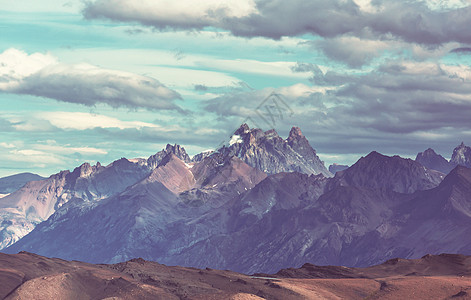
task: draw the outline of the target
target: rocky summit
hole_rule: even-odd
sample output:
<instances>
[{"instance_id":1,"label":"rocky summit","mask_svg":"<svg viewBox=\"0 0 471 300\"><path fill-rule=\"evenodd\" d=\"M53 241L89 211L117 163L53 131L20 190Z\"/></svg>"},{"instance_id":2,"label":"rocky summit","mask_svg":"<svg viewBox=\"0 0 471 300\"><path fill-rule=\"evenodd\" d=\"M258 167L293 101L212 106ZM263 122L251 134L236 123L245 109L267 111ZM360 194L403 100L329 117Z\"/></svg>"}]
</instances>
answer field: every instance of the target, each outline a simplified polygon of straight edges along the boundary
<instances>
[{"instance_id":1,"label":"rocky summit","mask_svg":"<svg viewBox=\"0 0 471 300\"><path fill-rule=\"evenodd\" d=\"M234 132L229 143L217 151L227 156L236 156L246 163L269 174L274 174L282 172L298 172L308 174L322 174L327 177L332 177L332 173L327 170L323 162L319 158L299 128L295 127L292 128L287 139L281 138L274 129L263 132L261 129L250 129L246 123Z\"/></svg>"}]
</instances>

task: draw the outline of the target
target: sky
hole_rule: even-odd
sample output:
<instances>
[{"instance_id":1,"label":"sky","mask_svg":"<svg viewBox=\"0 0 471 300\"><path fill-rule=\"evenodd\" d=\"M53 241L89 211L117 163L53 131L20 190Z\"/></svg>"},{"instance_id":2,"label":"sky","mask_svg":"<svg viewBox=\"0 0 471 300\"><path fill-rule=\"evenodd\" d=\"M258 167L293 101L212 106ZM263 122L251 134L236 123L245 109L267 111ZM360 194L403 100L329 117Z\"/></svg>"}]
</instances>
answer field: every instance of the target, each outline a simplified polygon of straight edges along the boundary
<instances>
[{"instance_id":1,"label":"sky","mask_svg":"<svg viewBox=\"0 0 471 300\"><path fill-rule=\"evenodd\" d=\"M46 176L75 167L84 162L108 164L119 158L147 157L161 150L168 143L182 145L192 155L228 143L233 132L243 123L266 130L274 128L284 138L292 126L299 126L326 165L337 163L350 165L373 150L386 154L414 158L417 153L431 147L448 159L454 147L461 143L471 145L471 0L429 0L425 1L369 0L242 0L238 1L103 0L80 1L56 0L0 0L0 177L22 172L31 172Z\"/></svg>"}]
</instances>

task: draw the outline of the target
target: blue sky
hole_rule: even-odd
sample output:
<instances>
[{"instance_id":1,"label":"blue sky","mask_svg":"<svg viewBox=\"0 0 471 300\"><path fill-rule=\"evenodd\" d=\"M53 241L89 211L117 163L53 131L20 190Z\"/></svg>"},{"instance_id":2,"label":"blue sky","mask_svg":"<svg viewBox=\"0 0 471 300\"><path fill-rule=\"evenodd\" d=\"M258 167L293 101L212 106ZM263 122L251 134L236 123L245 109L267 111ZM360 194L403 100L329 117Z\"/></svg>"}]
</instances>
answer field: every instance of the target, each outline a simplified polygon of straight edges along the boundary
<instances>
[{"instance_id":1,"label":"blue sky","mask_svg":"<svg viewBox=\"0 0 471 300\"><path fill-rule=\"evenodd\" d=\"M463 0L446 1L334 0L291 1L223 1L103 0L83 2L62 0L36 1L0 1L0 176L29 171L46 176L64 169L71 169L85 161L106 164L122 157L146 157L160 150L168 143L181 143L191 155L212 148L229 139L231 133L245 120L266 130L273 127L284 137L292 126L299 126L325 163L351 163L373 150L410 157L431 146L447 158L460 142L471 143L471 2ZM274 92L288 106L266 123L257 112L265 114L265 107L259 107Z\"/></svg>"}]
</instances>

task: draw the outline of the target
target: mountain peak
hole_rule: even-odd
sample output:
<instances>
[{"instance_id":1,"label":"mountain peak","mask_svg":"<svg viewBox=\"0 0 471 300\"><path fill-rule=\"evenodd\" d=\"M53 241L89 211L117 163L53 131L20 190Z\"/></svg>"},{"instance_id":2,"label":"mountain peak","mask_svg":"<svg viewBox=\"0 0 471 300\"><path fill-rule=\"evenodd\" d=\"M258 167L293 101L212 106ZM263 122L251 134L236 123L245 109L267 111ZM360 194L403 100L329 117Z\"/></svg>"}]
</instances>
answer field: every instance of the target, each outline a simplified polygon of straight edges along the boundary
<instances>
[{"instance_id":1,"label":"mountain peak","mask_svg":"<svg viewBox=\"0 0 471 300\"><path fill-rule=\"evenodd\" d=\"M250 127L245 123L244 123L233 133L236 135L242 135L248 133L250 131Z\"/></svg>"},{"instance_id":2,"label":"mountain peak","mask_svg":"<svg viewBox=\"0 0 471 300\"><path fill-rule=\"evenodd\" d=\"M464 166L458 165L453 169L443 181L442 183L445 184L446 182L450 182L454 183L458 182L460 178L470 183L471 185L471 169L468 168Z\"/></svg>"},{"instance_id":3,"label":"mountain peak","mask_svg":"<svg viewBox=\"0 0 471 300\"><path fill-rule=\"evenodd\" d=\"M461 144L454 149L450 162L455 165L462 165L467 167L471 167L471 147L467 146L466 146L463 141Z\"/></svg>"},{"instance_id":4,"label":"mountain peak","mask_svg":"<svg viewBox=\"0 0 471 300\"><path fill-rule=\"evenodd\" d=\"M335 177L340 185L350 185L378 189L385 188L396 192L405 193L412 193L418 190L426 190L437 186L441 181L443 175L436 171L426 169L421 164L410 159L401 158L400 156L387 156L373 151L365 157L360 158L355 164L343 172L337 173Z\"/></svg>"},{"instance_id":5,"label":"mountain peak","mask_svg":"<svg viewBox=\"0 0 471 300\"><path fill-rule=\"evenodd\" d=\"M298 127L292 127L289 134L288 139L288 140L292 139L296 139L299 138L304 137L304 136L300 128Z\"/></svg>"},{"instance_id":6,"label":"mountain peak","mask_svg":"<svg viewBox=\"0 0 471 300\"><path fill-rule=\"evenodd\" d=\"M447 174L452 170L453 166L453 165L448 162L445 158L435 152L432 148L429 148L423 152L418 153L415 160L427 168L439 171L445 174Z\"/></svg>"},{"instance_id":7,"label":"mountain peak","mask_svg":"<svg viewBox=\"0 0 471 300\"><path fill-rule=\"evenodd\" d=\"M376 151L371 151L368 155L363 158L363 160L380 159L385 159L389 158L389 157L380 153Z\"/></svg>"},{"instance_id":8,"label":"mountain peak","mask_svg":"<svg viewBox=\"0 0 471 300\"><path fill-rule=\"evenodd\" d=\"M184 148L184 147L181 146L177 144L172 145L168 143L164 149L151 156L147 159L147 163L150 168L152 169L158 166L162 159L170 153L172 153L184 162L187 163L191 162L191 159Z\"/></svg>"},{"instance_id":9,"label":"mountain peak","mask_svg":"<svg viewBox=\"0 0 471 300\"><path fill-rule=\"evenodd\" d=\"M226 156L236 156L249 165L269 174L273 174L281 172L290 172L295 171L308 174L317 174L321 173L328 177L333 176L325 167L324 163L318 157L306 138L298 127L293 127L288 138L286 140L278 135L275 129L264 131L258 128L254 128L250 129L248 125L244 123L237 129L231 137L230 142L216 151Z\"/></svg>"}]
</instances>

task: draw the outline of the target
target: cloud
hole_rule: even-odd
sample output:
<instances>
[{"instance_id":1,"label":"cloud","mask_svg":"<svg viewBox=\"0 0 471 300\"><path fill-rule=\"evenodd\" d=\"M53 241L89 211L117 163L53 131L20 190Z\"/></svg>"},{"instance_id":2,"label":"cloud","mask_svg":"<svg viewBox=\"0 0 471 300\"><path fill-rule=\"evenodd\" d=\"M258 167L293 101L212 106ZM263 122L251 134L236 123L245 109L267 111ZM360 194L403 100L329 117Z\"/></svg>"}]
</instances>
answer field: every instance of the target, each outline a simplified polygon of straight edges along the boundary
<instances>
[{"instance_id":1,"label":"cloud","mask_svg":"<svg viewBox=\"0 0 471 300\"><path fill-rule=\"evenodd\" d=\"M375 58L381 55L383 51L396 47L394 44L378 40L365 40L352 36L345 36L336 38L318 40L311 43L315 48L319 48L329 58L346 63L349 67L358 68L368 63Z\"/></svg>"},{"instance_id":2,"label":"cloud","mask_svg":"<svg viewBox=\"0 0 471 300\"><path fill-rule=\"evenodd\" d=\"M234 93L221 96L208 101L205 108L229 123L236 124L249 116L265 129L269 129L270 125L262 121L257 114L257 107L266 96L273 92L281 94L294 114L273 114L276 118L273 127L280 131L287 130L294 125L300 126L320 153L366 153L374 149L380 151L393 154L412 153L436 145L438 150L453 146L458 141L471 139L471 124L468 119L471 113L471 67L463 65L453 65L405 60L391 60L368 72L356 73L344 73L333 71L322 71L315 65L300 62L292 68L296 71L305 72L310 70L313 74L313 81L320 81L322 85L311 87L301 84L285 87L259 90L242 93Z\"/></svg>"},{"instance_id":3,"label":"cloud","mask_svg":"<svg viewBox=\"0 0 471 300\"><path fill-rule=\"evenodd\" d=\"M458 5L443 9L442 5L429 5L423 1L398 1L390 0L370 1L336 0L315 0L309 1L299 0L287 1L277 0L235 1L207 1L201 2L187 1L175 2L162 0L158 1L143 0L139 1L123 0L98 0L92 2L88 2L83 12L84 16L89 19L102 18L122 22L136 22L159 29L193 29L200 30L207 27L214 27L228 30L237 36L250 37L264 37L276 39L286 36L297 36L308 34L329 38L350 35L360 37L366 34L373 35L378 39L391 38L419 44L437 45L449 42L471 43L471 32L469 28L469 20L471 16L471 6Z\"/></svg>"},{"instance_id":4,"label":"cloud","mask_svg":"<svg viewBox=\"0 0 471 300\"><path fill-rule=\"evenodd\" d=\"M456 48L450 51L451 53L466 54L471 54L471 47L459 47L461 48Z\"/></svg>"},{"instance_id":5,"label":"cloud","mask_svg":"<svg viewBox=\"0 0 471 300\"><path fill-rule=\"evenodd\" d=\"M158 128L161 130L166 130L155 124L138 121L124 121L111 117L103 115L89 113L75 112L62 112L42 112L36 116L36 118L48 122L58 128L66 130L83 130L97 128L113 128L124 129L135 128L137 129L145 127L154 128Z\"/></svg>"},{"instance_id":6,"label":"cloud","mask_svg":"<svg viewBox=\"0 0 471 300\"><path fill-rule=\"evenodd\" d=\"M55 58L49 54L34 53L29 55L22 51L15 49L9 49L0 54L0 91L8 93L23 94L49 98L60 101L92 106L102 102L112 107L144 108L154 110L174 110L184 112L173 102L177 99L181 99L180 95L153 78L142 76L136 74L113 70L104 69L88 64L67 65L61 63Z\"/></svg>"},{"instance_id":7,"label":"cloud","mask_svg":"<svg viewBox=\"0 0 471 300\"><path fill-rule=\"evenodd\" d=\"M72 153L78 153L82 155L105 155L109 152L106 150L93 147L76 147L69 145L61 145L57 144L57 142L53 140L49 140L44 144L36 144L32 146L38 151L49 153L55 153L65 155Z\"/></svg>"},{"instance_id":8,"label":"cloud","mask_svg":"<svg viewBox=\"0 0 471 300\"><path fill-rule=\"evenodd\" d=\"M201 29L218 22L221 16L228 17L237 17L244 16L254 11L254 3L251 1L212 0L200 1L184 0L180 1L172 1L166 0L152 1L142 0L136 1L114 0L100 0L88 3L83 11L84 16L89 19L100 18L104 18L119 21L136 21L146 25L161 29L171 28L182 29Z\"/></svg>"}]
</instances>

